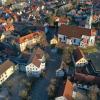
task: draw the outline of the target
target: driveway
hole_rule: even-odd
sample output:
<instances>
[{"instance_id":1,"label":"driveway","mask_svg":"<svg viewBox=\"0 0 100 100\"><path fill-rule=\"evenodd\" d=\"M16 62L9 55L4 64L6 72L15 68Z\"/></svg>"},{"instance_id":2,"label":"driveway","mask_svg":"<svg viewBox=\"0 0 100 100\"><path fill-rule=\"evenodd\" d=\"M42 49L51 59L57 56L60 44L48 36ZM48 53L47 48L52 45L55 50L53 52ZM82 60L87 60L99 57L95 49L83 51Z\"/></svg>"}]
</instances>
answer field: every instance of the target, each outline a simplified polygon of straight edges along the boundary
<instances>
[{"instance_id":1,"label":"driveway","mask_svg":"<svg viewBox=\"0 0 100 100\"><path fill-rule=\"evenodd\" d=\"M47 91L48 86L51 79L56 77L56 71L60 66L61 59L59 58L61 58L60 55L52 53L50 49L47 50L50 55L50 59L49 60L47 63L46 70L46 77L45 78L41 78L33 85L31 94L29 95L33 98L30 100L48 100L48 96Z\"/></svg>"}]
</instances>

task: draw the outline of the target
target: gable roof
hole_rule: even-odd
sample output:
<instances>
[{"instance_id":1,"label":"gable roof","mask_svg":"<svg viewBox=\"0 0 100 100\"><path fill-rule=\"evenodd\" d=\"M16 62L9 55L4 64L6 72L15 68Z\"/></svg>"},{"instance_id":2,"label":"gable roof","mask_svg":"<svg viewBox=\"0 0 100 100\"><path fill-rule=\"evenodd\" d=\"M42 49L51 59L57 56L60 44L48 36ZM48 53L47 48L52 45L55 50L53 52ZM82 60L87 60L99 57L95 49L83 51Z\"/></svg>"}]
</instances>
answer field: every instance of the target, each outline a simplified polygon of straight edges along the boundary
<instances>
[{"instance_id":1,"label":"gable roof","mask_svg":"<svg viewBox=\"0 0 100 100\"><path fill-rule=\"evenodd\" d=\"M81 58L85 57L85 56L82 51L81 51L79 47L78 47L74 50L73 55L75 62L79 61Z\"/></svg>"},{"instance_id":2,"label":"gable roof","mask_svg":"<svg viewBox=\"0 0 100 100\"><path fill-rule=\"evenodd\" d=\"M100 77L92 76L94 75L89 75L81 73L77 73L76 71L74 79L79 81L80 82L93 83L98 84L96 85L100 86Z\"/></svg>"},{"instance_id":3,"label":"gable roof","mask_svg":"<svg viewBox=\"0 0 100 100\"><path fill-rule=\"evenodd\" d=\"M67 80L64 91L63 96L67 98L68 100L72 100L73 87L73 85L71 81Z\"/></svg>"},{"instance_id":4,"label":"gable roof","mask_svg":"<svg viewBox=\"0 0 100 100\"><path fill-rule=\"evenodd\" d=\"M2 73L4 72L12 66L15 66L15 64L9 60L7 60L2 64L0 66L0 75L4 74Z\"/></svg>"},{"instance_id":5,"label":"gable roof","mask_svg":"<svg viewBox=\"0 0 100 100\"><path fill-rule=\"evenodd\" d=\"M64 35L68 36L69 37L81 38L82 34L83 35L91 36L91 29L82 28L77 26L73 26L61 25L61 27L59 29L58 33Z\"/></svg>"},{"instance_id":6,"label":"gable roof","mask_svg":"<svg viewBox=\"0 0 100 100\"><path fill-rule=\"evenodd\" d=\"M34 56L32 60L32 63L39 68L41 63L41 60L39 59L42 59L43 55L44 54L42 49L41 48L37 48Z\"/></svg>"},{"instance_id":7,"label":"gable roof","mask_svg":"<svg viewBox=\"0 0 100 100\"><path fill-rule=\"evenodd\" d=\"M40 34L41 33L43 32L34 32L29 34L28 34L24 36L20 37L17 39L16 38L16 42L20 43L19 44L23 43L27 40L30 40L34 37Z\"/></svg>"},{"instance_id":8,"label":"gable roof","mask_svg":"<svg viewBox=\"0 0 100 100\"><path fill-rule=\"evenodd\" d=\"M5 31L14 31L14 26L12 24L8 24L4 26Z\"/></svg>"}]
</instances>

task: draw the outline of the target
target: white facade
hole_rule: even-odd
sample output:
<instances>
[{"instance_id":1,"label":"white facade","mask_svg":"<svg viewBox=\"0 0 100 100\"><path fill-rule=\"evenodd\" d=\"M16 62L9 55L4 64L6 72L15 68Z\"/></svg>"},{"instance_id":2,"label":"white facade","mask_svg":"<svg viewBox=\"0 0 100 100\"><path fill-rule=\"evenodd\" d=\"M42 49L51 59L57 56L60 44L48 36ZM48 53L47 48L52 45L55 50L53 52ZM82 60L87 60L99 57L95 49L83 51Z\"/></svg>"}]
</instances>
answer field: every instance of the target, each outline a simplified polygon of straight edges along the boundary
<instances>
[{"instance_id":1,"label":"white facade","mask_svg":"<svg viewBox=\"0 0 100 100\"><path fill-rule=\"evenodd\" d=\"M77 38L73 38L72 40L72 44L75 45L79 46L80 44L80 42L81 40Z\"/></svg>"},{"instance_id":2,"label":"white facade","mask_svg":"<svg viewBox=\"0 0 100 100\"><path fill-rule=\"evenodd\" d=\"M58 97L56 97L55 100L68 100L66 97L62 96Z\"/></svg>"},{"instance_id":3,"label":"white facade","mask_svg":"<svg viewBox=\"0 0 100 100\"><path fill-rule=\"evenodd\" d=\"M58 40L62 41L60 42L65 42L65 44L67 40L67 36L59 34L58 35Z\"/></svg>"},{"instance_id":4,"label":"white facade","mask_svg":"<svg viewBox=\"0 0 100 100\"><path fill-rule=\"evenodd\" d=\"M26 41L21 43L16 43L16 44L20 50L21 52L25 50L28 45L32 45L37 43L40 42L40 35L38 38L34 38L34 37L30 40L26 39Z\"/></svg>"},{"instance_id":5,"label":"white facade","mask_svg":"<svg viewBox=\"0 0 100 100\"><path fill-rule=\"evenodd\" d=\"M94 46L95 44L95 36L91 36L89 39L88 44L90 46Z\"/></svg>"},{"instance_id":6,"label":"white facade","mask_svg":"<svg viewBox=\"0 0 100 100\"><path fill-rule=\"evenodd\" d=\"M1 43L5 38L5 35L3 33L0 38Z\"/></svg>"},{"instance_id":7,"label":"white facade","mask_svg":"<svg viewBox=\"0 0 100 100\"><path fill-rule=\"evenodd\" d=\"M75 37L69 38L68 37L64 35L58 34L58 40L61 42L65 43L69 45L75 45L79 46L83 48L85 48L89 46L94 46L95 44L95 36L91 36L81 35L83 36L79 39L80 38L73 38Z\"/></svg>"},{"instance_id":8,"label":"white facade","mask_svg":"<svg viewBox=\"0 0 100 100\"><path fill-rule=\"evenodd\" d=\"M4 72L2 73L4 74L0 75L0 84L1 84L9 78L14 72L15 71L14 66L12 66Z\"/></svg>"},{"instance_id":9,"label":"white facade","mask_svg":"<svg viewBox=\"0 0 100 100\"><path fill-rule=\"evenodd\" d=\"M81 59L76 62L75 61L75 66L78 67L82 67L87 64L88 64L88 62L85 58L81 58Z\"/></svg>"},{"instance_id":10,"label":"white facade","mask_svg":"<svg viewBox=\"0 0 100 100\"><path fill-rule=\"evenodd\" d=\"M57 71L56 69L56 76L59 77L63 77L64 75L64 71L62 69L58 69Z\"/></svg>"},{"instance_id":11,"label":"white facade","mask_svg":"<svg viewBox=\"0 0 100 100\"><path fill-rule=\"evenodd\" d=\"M4 5L6 5L4 4L8 1L6 0L0 0L1 4Z\"/></svg>"},{"instance_id":12,"label":"white facade","mask_svg":"<svg viewBox=\"0 0 100 100\"><path fill-rule=\"evenodd\" d=\"M44 57L43 55L42 59L37 59L40 60L41 64L40 62L40 66L37 66L33 63L31 63L26 66L26 70L27 76L30 76L39 77L42 71L45 70L45 64Z\"/></svg>"}]
</instances>

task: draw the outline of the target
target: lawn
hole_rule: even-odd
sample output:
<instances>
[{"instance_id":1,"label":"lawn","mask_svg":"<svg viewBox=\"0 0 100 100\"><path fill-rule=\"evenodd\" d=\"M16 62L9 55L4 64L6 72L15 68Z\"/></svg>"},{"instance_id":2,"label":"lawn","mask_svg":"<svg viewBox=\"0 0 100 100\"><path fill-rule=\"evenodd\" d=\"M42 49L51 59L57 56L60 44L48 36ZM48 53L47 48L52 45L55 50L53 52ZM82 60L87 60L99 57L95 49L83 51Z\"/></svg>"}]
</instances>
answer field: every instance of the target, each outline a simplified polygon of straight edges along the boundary
<instances>
[{"instance_id":1,"label":"lawn","mask_svg":"<svg viewBox=\"0 0 100 100\"><path fill-rule=\"evenodd\" d=\"M82 51L86 54L93 53L98 51L96 46L92 46L94 47L81 48Z\"/></svg>"}]
</instances>

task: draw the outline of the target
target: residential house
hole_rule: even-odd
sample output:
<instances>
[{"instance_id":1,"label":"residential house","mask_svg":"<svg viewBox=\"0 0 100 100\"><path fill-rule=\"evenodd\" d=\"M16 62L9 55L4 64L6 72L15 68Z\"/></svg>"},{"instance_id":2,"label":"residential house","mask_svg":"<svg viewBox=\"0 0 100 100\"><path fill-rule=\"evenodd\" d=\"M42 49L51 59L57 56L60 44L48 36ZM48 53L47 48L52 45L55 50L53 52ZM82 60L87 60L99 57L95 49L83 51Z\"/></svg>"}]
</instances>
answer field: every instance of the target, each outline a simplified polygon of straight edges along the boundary
<instances>
[{"instance_id":1,"label":"residential house","mask_svg":"<svg viewBox=\"0 0 100 100\"><path fill-rule=\"evenodd\" d=\"M35 32L28 34L24 36L22 36L16 39L15 41L17 46L20 50L22 52L25 50L28 45L31 46L29 45L33 45L41 42L40 41L40 40L43 34L43 32L41 31L39 32Z\"/></svg>"},{"instance_id":2,"label":"residential house","mask_svg":"<svg viewBox=\"0 0 100 100\"><path fill-rule=\"evenodd\" d=\"M2 5L6 5L5 4L7 0L0 0L0 2Z\"/></svg>"},{"instance_id":3,"label":"residential house","mask_svg":"<svg viewBox=\"0 0 100 100\"><path fill-rule=\"evenodd\" d=\"M58 36L58 40L66 44L72 45L76 45L82 47L83 48L89 46L94 46L95 44L95 40L96 30L94 29L88 29L76 26L73 26L61 25L60 29L59 27ZM85 39L86 35L88 37L89 38Z\"/></svg>"},{"instance_id":4,"label":"residential house","mask_svg":"<svg viewBox=\"0 0 100 100\"><path fill-rule=\"evenodd\" d=\"M72 82L70 80L66 80L68 81L65 83L64 89L62 89L62 92L60 89L61 93L60 96L55 98L55 100L73 100L72 97L74 88Z\"/></svg>"},{"instance_id":5,"label":"residential house","mask_svg":"<svg viewBox=\"0 0 100 100\"><path fill-rule=\"evenodd\" d=\"M14 26L12 24L8 24L4 26L4 30L7 31L14 31Z\"/></svg>"},{"instance_id":6,"label":"residential house","mask_svg":"<svg viewBox=\"0 0 100 100\"><path fill-rule=\"evenodd\" d=\"M62 25L63 24L68 24L70 20L66 17L62 17L52 16L52 18L54 22L58 22L58 26Z\"/></svg>"},{"instance_id":7,"label":"residential house","mask_svg":"<svg viewBox=\"0 0 100 100\"><path fill-rule=\"evenodd\" d=\"M6 38L11 35L11 32L9 31L7 32L5 31L1 33L0 40L1 42Z\"/></svg>"},{"instance_id":8,"label":"residential house","mask_svg":"<svg viewBox=\"0 0 100 100\"><path fill-rule=\"evenodd\" d=\"M2 64L0 66L0 85L4 82L14 73L16 68L15 64L10 61L11 60L7 60Z\"/></svg>"},{"instance_id":9,"label":"residential house","mask_svg":"<svg viewBox=\"0 0 100 100\"><path fill-rule=\"evenodd\" d=\"M58 77L62 77L68 75L69 75L69 70L70 72L69 67L62 59L62 61L60 67L57 71L56 69L56 76ZM71 72L71 74L72 74L72 73Z\"/></svg>"},{"instance_id":10,"label":"residential house","mask_svg":"<svg viewBox=\"0 0 100 100\"><path fill-rule=\"evenodd\" d=\"M64 75L64 69L67 73L68 69L67 67L66 69L67 65L63 62L65 61L62 61L59 69L57 70L56 71L56 76L59 77L63 77Z\"/></svg>"},{"instance_id":11,"label":"residential house","mask_svg":"<svg viewBox=\"0 0 100 100\"><path fill-rule=\"evenodd\" d=\"M72 58L74 63L76 67L82 67L86 65L87 64L88 64L87 58L86 60L84 53L83 55L83 52L79 49L81 48L78 48L74 50Z\"/></svg>"},{"instance_id":12,"label":"residential house","mask_svg":"<svg viewBox=\"0 0 100 100\"><path fill-rule=\"evenodd\" d=\"M33 51L33 54L30 59L28 65L26 66L26 70L27 76L30 76L39 77L41 73L45 68L45 58L43 50L41 48L37 48L35 51L34 53Z\"/></svg>"},{"instance_id":13,"label":"residential house","mask_svg":"<svg viewBox=\"0 0 100 100\"><path fill-rule=\"evenodd\" d=\"M55 35L54 37L50 42L51 45L57 45L58 43L57 37Z\"/></svg>"}]
</instances>

